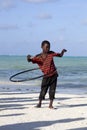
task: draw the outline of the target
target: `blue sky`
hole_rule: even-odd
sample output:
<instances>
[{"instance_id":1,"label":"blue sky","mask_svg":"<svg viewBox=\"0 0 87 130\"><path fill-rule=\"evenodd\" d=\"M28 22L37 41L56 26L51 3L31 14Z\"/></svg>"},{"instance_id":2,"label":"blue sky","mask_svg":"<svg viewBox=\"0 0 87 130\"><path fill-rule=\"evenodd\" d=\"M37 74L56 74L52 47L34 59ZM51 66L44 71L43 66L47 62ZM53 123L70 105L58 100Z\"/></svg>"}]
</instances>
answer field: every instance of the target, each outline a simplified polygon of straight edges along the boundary
<instances>
[{"instance_id":1,"label":"blue sky","mask_svg":"<svg viewBox=\"0 0 87 130\"><path fill-rule=\"evenodd\" d=\"M49 40L51 43L51 50L54 50L55 52L59 52L64 48L65 48L69 51L66 53L66 56L87 56L87 0L0 0L0 54L3 55L25 55L30 54L34 55L40 52L42 50L41 49L40 45L43 40Z\"/></svg>"}]
</instances>

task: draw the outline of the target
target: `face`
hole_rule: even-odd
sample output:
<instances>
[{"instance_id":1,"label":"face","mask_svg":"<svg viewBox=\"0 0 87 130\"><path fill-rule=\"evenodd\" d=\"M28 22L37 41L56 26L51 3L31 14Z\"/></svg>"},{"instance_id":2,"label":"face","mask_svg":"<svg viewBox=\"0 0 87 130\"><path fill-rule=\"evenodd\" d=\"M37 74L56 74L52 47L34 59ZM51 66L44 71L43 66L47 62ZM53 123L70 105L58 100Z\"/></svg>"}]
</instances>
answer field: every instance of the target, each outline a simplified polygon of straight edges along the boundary
<instances>
[{"instance_id":1,"label":"face","mask_svg":"<svg viewBox=\"0 0 87 130\"><path fill-rule=\"evenodd\" d=\"M44 44L43 48L42 46L43 52L48 53L50 49L50 46L48 44Z\"/></svg>"}]
</instances>

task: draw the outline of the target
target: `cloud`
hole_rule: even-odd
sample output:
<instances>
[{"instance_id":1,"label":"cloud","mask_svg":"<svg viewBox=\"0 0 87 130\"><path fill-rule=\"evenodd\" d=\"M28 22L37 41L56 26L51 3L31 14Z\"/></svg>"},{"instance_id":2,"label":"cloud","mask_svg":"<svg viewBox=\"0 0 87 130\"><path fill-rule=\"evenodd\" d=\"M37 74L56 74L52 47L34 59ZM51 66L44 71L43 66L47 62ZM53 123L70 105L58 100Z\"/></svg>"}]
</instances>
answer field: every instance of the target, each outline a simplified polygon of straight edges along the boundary
<instances>
[{"instance_id":1,"label":"cloud","mask_svg":"<svg viewBox=\"0 0 87 130\"><path fill-rule=\"evenodd\" d=\"M39 19L45 19L43 20L48 19L52 19L52 16L49 14L44 14L46 13L42 14L41 14L36 17Z\"/></svg>"},{"instance_id":2,"label":"cloud","mask_svg":"<svg viewBox=\"0 0 87 130\"><path fill-rule=\"evenodd\" d=\"M14 8L15 6L15 4L13 0L0 0L0 9L5 9Z\"/></svg>"},{"instance_id":3,"label":"cloud","mask_svg":"<svg viewBox=\"0 0 87 130\"><path fill-rule=\"evenodd\" d=\"M65 29L67 28L63 27L58 30L61 32L65 32L67 30Z\"/></svg>"},{"instance_id":4,"label":"cloud","mask_svg":"<svg viewBox=\"0 0 87 130\"><path fill-rule=\"evenodd\" d=\"M30 3L38 3L49 2L60 1L58 0L22 0L22 1Z\"/></svg>"},{"instance_id":5,"label":"cloud","mask_svg":"<svg viewBox=\"0 0 87 130\"><path fill-rule=\"evenodd\" d=\"M37 24L32 22L31 21L28 25L28 27L32 28L37 26Z\"/></svg>"},{"instance_id":6,"label":"cloud","mask_svg":"<svg viewBox=\"0 0 87 130\"><path fill-rule=\"evenodd\" d=\"M5 24L7 25L0 25L0 30L14 30L20 28L16 25L9 25Z\"/></svg>"},{"instance_id":7,"label":"cloud","mask_svg":"<svg viewBox=\"0 0 87 130\"><path fill-rule=\"evenodd\" d=\"M4 9L5 10L16 7L18 1L22 2L31 3L42 3L51 2L60 1L58 0L17 0L19 1L13 0L0 0L0 10Z\"/></svg>"},{"instance_id":8,"label":"cloud","mask_svg":"<svg viewBox=\"0 0 87 130\"><path fill-rule=\"evenodd\" d=\"M87 26L87 19L86 19L80 23L82 23L82 25Z\"/></svg>"}]
</instances>

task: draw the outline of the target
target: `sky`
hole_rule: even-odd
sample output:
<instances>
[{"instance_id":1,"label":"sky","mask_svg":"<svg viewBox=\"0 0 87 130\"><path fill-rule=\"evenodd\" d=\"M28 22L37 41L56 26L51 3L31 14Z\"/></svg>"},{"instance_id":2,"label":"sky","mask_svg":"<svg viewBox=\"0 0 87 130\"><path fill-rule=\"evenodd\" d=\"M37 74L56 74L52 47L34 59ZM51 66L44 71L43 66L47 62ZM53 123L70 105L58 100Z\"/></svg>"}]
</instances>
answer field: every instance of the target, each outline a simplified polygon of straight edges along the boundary
<instances>
[{"instance_id":1,"label":"sky","mask_svg":"<svg viewBox=\"0 0 87 130\"><path fill-rule=\"evenodd\" d=\"M41 52L41 41L46 40L50 41L51 45L51 50L55 51L56 52L61 52L62 49L66 49L68 50L66 54L64 55L69 56L87 56L87 0L0 0L0 55L25 55L29 54L33 55L37 54Z\"/></svg>"}]
</instances>

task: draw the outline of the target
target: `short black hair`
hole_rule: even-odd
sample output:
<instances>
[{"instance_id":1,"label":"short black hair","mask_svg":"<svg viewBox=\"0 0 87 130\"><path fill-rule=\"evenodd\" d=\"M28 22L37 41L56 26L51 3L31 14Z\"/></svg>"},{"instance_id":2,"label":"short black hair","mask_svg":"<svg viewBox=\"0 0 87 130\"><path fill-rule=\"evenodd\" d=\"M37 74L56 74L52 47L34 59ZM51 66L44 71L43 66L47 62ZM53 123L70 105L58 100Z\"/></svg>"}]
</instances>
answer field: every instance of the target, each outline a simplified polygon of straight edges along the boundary
<instances>
[{"instance_id":1,"label":"short black hair","mask_svg":"<svg viewBox=\"0 0 87 130\"><path fill-rule=\"evenodd\" d=\"M45 44L48 44L50 48L50 42L46 40L45 40L44 41L43 40L41 44L42 48Z\"/></svg>"}]
</instances>

